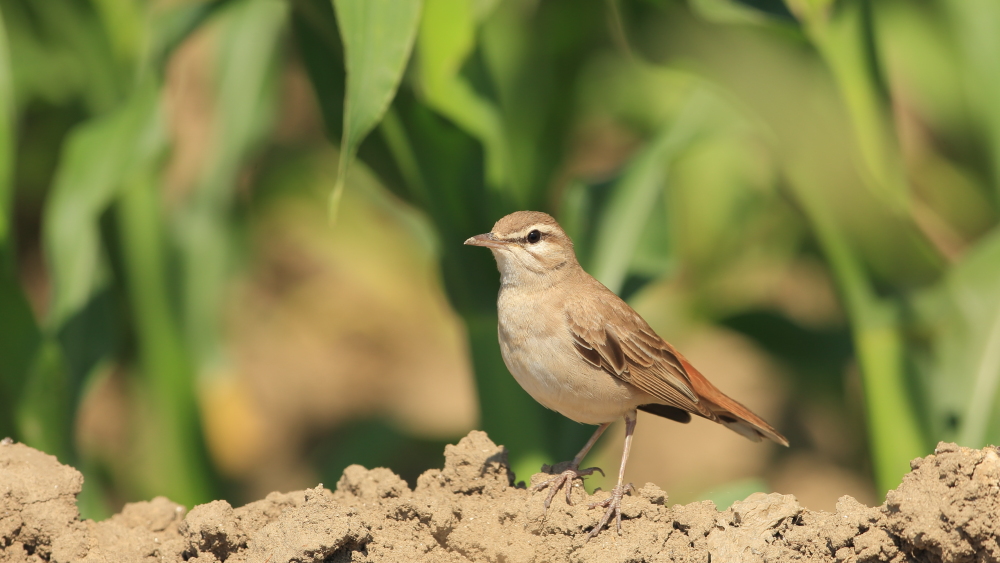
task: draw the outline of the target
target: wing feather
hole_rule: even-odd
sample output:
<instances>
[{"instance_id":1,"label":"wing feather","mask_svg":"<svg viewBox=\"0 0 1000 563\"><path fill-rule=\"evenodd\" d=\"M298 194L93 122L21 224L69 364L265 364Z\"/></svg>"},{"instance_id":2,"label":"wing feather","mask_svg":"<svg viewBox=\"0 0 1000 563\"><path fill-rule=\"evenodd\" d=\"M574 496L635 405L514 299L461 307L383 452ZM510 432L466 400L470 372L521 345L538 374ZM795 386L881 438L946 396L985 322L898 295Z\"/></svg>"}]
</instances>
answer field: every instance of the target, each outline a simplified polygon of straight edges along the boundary
<instances>
[{"instance_id":1,"label":"wing feather","mask_svg":"<svg viewBox=\"0 0 1000 563\"><path fill-rule=\"evenodd\" d=\"M589 363L596 367L601 367L602 362L600 353L596 350L588 343L580 338L574 333L574 346L579 355Z\"/></svg>"},{"instance_id":2,"label":"wing feather","mask_svg":"<svg viewBox=\"0 0 1000 563\"><path fill-rule=\"evenodd\" d=\"M651 329L629 332L621 331L620 326L635 326L635 320L630 323L615 323L614 327L587 322L587 315L574 315L571 308L567 308L567 319L574 341L575 349L584 360L593 365L659 399L668 405L715 420L715 416L706 406L702 405L675 355L665 346L665 342L657 336L654 342ZM645 323L633 312L638 322Z\"/></svg>"},{"instance_id":3,"label":"wing feather","mask_svg":"<svg viewBox=\"0 0 1000 563\"><path fill-rule=\"evenodd\" d=\"M699 372L671 345L664 340L628 305L594 279L587 291L575 292L565 305L567 324L572 334L576 351L587 362L655 397L663 405L642 405L641 409L682 422L686 420L682 413L669 409L679 409L717 422L754 441L766 438L787 446L787 440L765 421L741 404L721 392ZM595 290L601 297L594 300Z\"/></svg>"}]
</instances>

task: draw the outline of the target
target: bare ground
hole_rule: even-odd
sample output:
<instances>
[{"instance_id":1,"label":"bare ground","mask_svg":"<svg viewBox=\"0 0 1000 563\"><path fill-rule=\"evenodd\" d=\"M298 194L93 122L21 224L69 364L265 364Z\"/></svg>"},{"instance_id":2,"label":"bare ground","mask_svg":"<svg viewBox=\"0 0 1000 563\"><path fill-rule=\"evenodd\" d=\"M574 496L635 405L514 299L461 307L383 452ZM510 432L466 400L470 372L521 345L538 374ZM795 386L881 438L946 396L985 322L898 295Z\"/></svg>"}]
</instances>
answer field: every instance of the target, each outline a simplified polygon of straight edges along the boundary
<instances>
[{"instance_id":1,"label":"bare ground","mask_svg":"<svg viewBox=\"0 0 1000 563\"><path fill-rule=\"evenodd\" d=\"M791 495L757 493L719 513L711 502L666 506L667 494L650 483L625 499L622 535L608 529L587 543L586 536L600 514L586 508L587 494L577 486L572 507L557 496L547 514L542 509L543 495L514 486L505 448L496 446L483 432L473 432L454 446L446 447L444 469L424 472L414 490L389 470L349 466L333 491L322 487L289 493L272 493L264 499L235 509L223 500L197 506L190 511L162 497L125 506L122 512L103 522L81 521L75 503L83 481L81 474L44 453L7 441L0 444L0 562L83 561L251 562L324 561L410 562L414 561L583 562L785 562L990 562L1000 560L1000 456L996 447L976 451L941 442L933 455L912 461L912 470L881 506L870 508L845 495L834 513L805 510Z\"/></svg>"}]
</instances>

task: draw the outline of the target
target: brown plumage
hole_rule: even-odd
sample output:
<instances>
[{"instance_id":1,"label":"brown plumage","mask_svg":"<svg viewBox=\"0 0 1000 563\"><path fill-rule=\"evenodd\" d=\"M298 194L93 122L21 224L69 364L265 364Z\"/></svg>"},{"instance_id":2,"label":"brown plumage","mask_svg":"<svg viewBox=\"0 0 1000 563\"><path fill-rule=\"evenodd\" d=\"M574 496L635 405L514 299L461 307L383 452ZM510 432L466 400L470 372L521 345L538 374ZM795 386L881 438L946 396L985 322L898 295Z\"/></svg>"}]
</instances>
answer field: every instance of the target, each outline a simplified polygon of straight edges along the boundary
<instances>
[{"instance_id":1,"label":"brown plumage","mask_svg":"<svg viewBox=\"0 0 1000 563\"><path fill-rule=\"evenodd\" d=\"M765 438L786 446L788 441L765 421L741 404L723 393L710 382L682 355L670 344L656 334L638 313L594 278L587 276L591 291L574 293L587 297L568 300L566 304L567 323L574 339L574 346L580 357L589 363L659 399L661 404L720 423L755 442ZM602 314L592 314L588 309L588 303L601 303ZM656 408L640 404L639 409L654 414L660 414ZM666 417L676 420L675 416Z\"/></svg>"},{"instance_id":2,"label":"brown plumage","mask_svg":"<svg viewBox=\"0 0 1000 563\"><path fill-rule=\"evenodd\" d=\"M573 480L594 471L578 469L585 455L610 423L624 416L626 423L626 440L618 483L609 499L598 504L608 507L603 518L591 533L591 538L615 515L620 530L623 475L638 409L683 423L689 421L692 414L715 421L756 442L765 437L787 447L788 441L760 417L716 388L671 345L661 338L629 305L582 269L576 259L571 240L553 218L545 213L522 211L500 218L491 232L467 239L466 244L489 247L495 256L501 275L501 289L498 297L499 337L503 358L512 375L532 397L545 406L579 422L600 425L592 438L573 461L570 469L535 488L552 487L544 504L547 508L558 488L566 487L567 503Z\"/></svg>"}]
</instances>

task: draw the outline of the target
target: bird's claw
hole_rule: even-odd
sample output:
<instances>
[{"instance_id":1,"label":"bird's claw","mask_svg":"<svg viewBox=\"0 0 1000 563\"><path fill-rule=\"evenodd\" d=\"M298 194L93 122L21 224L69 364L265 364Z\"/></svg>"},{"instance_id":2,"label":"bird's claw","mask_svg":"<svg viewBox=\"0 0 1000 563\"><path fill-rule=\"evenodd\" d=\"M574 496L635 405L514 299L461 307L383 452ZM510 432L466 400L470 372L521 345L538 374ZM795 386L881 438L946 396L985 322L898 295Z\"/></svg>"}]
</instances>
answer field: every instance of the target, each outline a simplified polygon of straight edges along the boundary
<instances>
[{"instance_id":1,"label":"bird's claw","mask_svg":"<svg viewBox=\"0 0 1000 563\"><path fill-rule=\"evenodd\" d=\"M612 489L611 494L607 499L590 503L587 508L607 507L601 520L588 535L587 541L597 536L602 529L607 525L613 515L615 515L617 531L621 535L621 522L622 518L621 509L621 501L627 491L635 492L635 488L631 482L623 486L619 485Z\"/></svg>"},{"instance_id":2,"label":"bird's claw","mask_svg":"<svg viewBox=\"0 0 1000 563\"><path fill-rule=\"evenodd\" d=\"M583 480L583 477L599 472L604 476L603 470L597 467L585 468L587 469L570 468L546 480L536 484L529 489L532 491L539 491L549 487L550 491L544 503L544 509L548 509L552 500L561 487L565 489L566 501L568 505L572 505L571 496L573 481L577 479Z\"/></svg>"}]
</instances>

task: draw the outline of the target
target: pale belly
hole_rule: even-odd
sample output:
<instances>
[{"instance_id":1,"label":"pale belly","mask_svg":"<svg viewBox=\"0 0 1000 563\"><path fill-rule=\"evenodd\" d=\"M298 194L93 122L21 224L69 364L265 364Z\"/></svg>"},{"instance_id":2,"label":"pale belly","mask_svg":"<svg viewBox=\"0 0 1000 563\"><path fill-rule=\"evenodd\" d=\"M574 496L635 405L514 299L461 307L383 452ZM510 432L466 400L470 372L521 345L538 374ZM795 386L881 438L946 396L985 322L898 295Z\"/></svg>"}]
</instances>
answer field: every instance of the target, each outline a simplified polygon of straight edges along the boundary
<instances>
[{"instance_id":1,"label":"pale belly","mask_svg":"<svg viewBox=\"0 0 1000 563\"><path fill-rule=\"evenodd\" d=\"M528 330L512 331L512 327L501 314L499 336L502 355L508 369L521 386L539 403L575 421L588 424L600 424L616 420L639 405L654 402L653 398L602 370L591 365L577 355L569 338L542 334ZM508 336L512 333L529 335L525 338L515 339Z\"/></svg>"}]
</instances>

